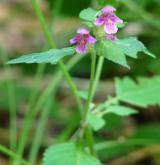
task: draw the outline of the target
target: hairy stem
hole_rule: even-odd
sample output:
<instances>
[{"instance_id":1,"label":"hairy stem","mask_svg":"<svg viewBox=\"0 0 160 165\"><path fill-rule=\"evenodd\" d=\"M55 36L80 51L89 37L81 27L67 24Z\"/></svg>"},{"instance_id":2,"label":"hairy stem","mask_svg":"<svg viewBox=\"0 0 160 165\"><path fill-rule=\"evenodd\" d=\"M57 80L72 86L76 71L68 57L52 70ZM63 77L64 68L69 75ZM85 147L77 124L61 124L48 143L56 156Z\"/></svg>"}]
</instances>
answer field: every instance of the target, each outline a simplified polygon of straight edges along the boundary
<instances>
[{"instance_id":1,"label":"hairy stem","mask_svg":"<svg viewBox=\"0 0 160 165\"><path fill-rule=\"evenodd\" d=\"M93 98L96 91L97 87L101 74L104 61L104 57L102 56L101 55L98 59L98 63L97 64L95 78L93 86L93 88L91 96Z\"/></svg>"},{"instance_id":2,"label":"hairy stem","mask_svg":"<svg viewBox=\"0 0 160 165\"><path fill-rule=\"evenodd\" d=\"M88 96L87 101L85 107L84 116L84 120L86 120L87 115L89 111L89 107L91 102L92 102L92 98L94 98L92 96L94 84L95 73L96 61L96 56L95 52L92 52L91 57L91 66L90 81L88 93Z\"/></svg>"},{"instance_id":3,"label":"hairy stem","mask_svg":"<svg viewBox=\"0 0 160 165\"><path fill-rule=\"evenodd\" d=\"M91 56L91 67L90 82L89 86L88 97L85 108L83 121L84 123L85 124L86 122L88 113L90 109L90 104L92 101L92 96L94 84L95 69L96 65L96 55L94 51L92 51ZM88 145L90 152L92 155L96 156L96 154L94 148L94 143L93 134L91 129L90 126L87 125L84 125L84 132Z\"/></svg>"}]
</instances>

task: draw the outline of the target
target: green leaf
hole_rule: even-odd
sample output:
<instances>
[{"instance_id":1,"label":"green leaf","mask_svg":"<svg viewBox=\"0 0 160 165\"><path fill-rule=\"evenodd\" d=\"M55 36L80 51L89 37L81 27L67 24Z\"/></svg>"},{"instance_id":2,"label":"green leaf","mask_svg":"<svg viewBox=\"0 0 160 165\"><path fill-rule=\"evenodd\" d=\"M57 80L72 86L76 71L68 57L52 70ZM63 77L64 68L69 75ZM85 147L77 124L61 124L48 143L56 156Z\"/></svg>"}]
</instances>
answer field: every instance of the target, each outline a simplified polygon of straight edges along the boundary
<instances>
[{"instance_id":1,"label":"green leaf","mask_svg":"<svg viewBox=\"0 0 160 165\"><path fill-rule=\"evenodd\" d=\"M97 131L102 128L105 124L105 120L100 116L96 115L98 114L93 114L92 112L88 113L87 120L87 121L94 130Z\"/></svg>"},{"instance_id":2,"label":"green leaf","mask_svg":"<svg viewBox=\"0 0 160 165\"><path fill-rule=\"evenodd\" d=\"M92 22L84 21L82 23L83 25L88 27L89 28L93 28L94 24Z\"/></svg>"},{"instance_id":3,"label":"green leaf","mask_svg":"<svg viewBox=\"0 0 160 165\"><path fill-rule=\"evenodd\" d=\"M83 151L79 148L77 147L75 143L66 143L62 144L57 144L53 146L49 147L49 149L47 149L44 155L43 164L44 165L54 165L52 164L59 165L101 165L101 164L98 159L97 159L93 157L87 153Z\"/></svg>"},{"instance_id":4,"label":"green leaf","mask_svg":"<svg viewBox=\"0 0 160 165\"><path fill-rule=\"evenodd\" d=\"M145 139L144 138L150 139L154 139L159 141L160 144L159 138L160 140L160 130L159 132L160 128L160 124L158 122L156 123L149 123L139 126L136 130L132 137L133 138Z\"/></svg>"},{"instance_id":5,"label":"green leaf","mask_svg":"<svg viewBox=\"0 0 160 165\"><path fill-rule=\"evenodd\" d=\"M137 54L140 52L143 52L148 55L152 57L156 57L151 53L150 53L144 45L134 37L130 37L130 38L119 40L113 41L105 39L103 39L99 40L96 44L96 48L98 55L102 55L103 56L109 60L111 60L111 61L119 64L125 67L129 68L129 67L126 60L126 56L132 57L133 58L137 58Z\"/></svg>"},{"instance_id":6,"label":"green leaf","mask_svg":"<svg viewBox=\"0 0 160 165\"><path fill-rule=\"evenodd\" d=\"M80 18L86 21L91 21L92 23L95 19L98 12L95 10L91 8L87 8L87 9L82 10L79 15Z\"/></svg>"},{"instance_id":7,"label":"green leaf","mask_svg":"<svg viewBox=\"0 0 160 165\"><path fill-rule=\"evenodd\" d=\"M117 21L116 26L119 28L124 28L128 23L127 22L119 23Z\"/></svg>"},{"instance_id":8,"label":"green leaf","mask_svg":"<svg viewBox=\"0 0 160 165\"><path fill-rule=\"evenodd\" d=\"M128 64L127 63L125 55L122 48L119 46L114 42L110 40L104 39L100 40L99 40L96 45L96 48L98 55L102 55L103 56L107 59L111 61L119 64L125 67L129 68Z\"/></svg>"},{"instance_id":9,"label":"green leaf","mask_svg":"<svg viewBox=\"0 0 160 165\"><path fill-rule=\"evenodd\" d=\"M140 138L126 138L122 140L107 140L106 142L102 142L97 144L95 144L95 148L101 156L102 158L106 159L114 159L116 157L124 155L133 151L133 149L136 149L141 147L141 148L155 145L159 145L160 143L159 139L154 138L153 134L151 134L149 135L153 137L151 138L146 138L148 137Z\"/></svg>"},{"instance_id":10,"label":"green leaf","mask_svg":"<svg viewBox=\"0 0 160 165\"><path fill-rule=\"evenodd\" d=\"M141 106L142 107L146 107L150 105L160 105L160 78L158 75L157 77L149 78L139 78L137 81L137 83L135 82L131 79L127 77L123 79L116 79L116 90L117 98L122 101L135 105Z\"/></svg>"},{"instance_id":11,"label":"green leaf","mask_svg":"<svg viewBox=\"0 0 160 165\"><path fill-rule=\"evenodd\" d=\"M154 55L147 50L147 49L142 42L138 41L139 40L135 37L128 37L130 38L115 41L117 45L119 45L123 50L126 55L133 58L137 58L138 51L139 52L143 52L148 55L155 58L155 55Z\"/></svg>"},{"instance_id":12,"label":"green leaf","mask_svg":"<svg viewBox=\"0 0 160 165\"><path fill-rule=\"evenodd\" d=\"M128 107L117 105L112 105L108 107L106 111L107 113L111 113L121 116L127 116L139 113L136 111L137 110Z\"/></svg>"},{"instance_id":13,"label":"green leaf","mask_svg":"<svg viewBox=\"0 0 160 165\"><path fill-rule=\"evenodd\" d=\"M9 64L26 63L48 63L55 64L64 57L66 56L73 55L75 52L75 48L73 47L67 47L69 48L57 49L51 49L48 51L38 53L34 53L18 57L18 58L11 60L8 62L6 63Z\"/></svg>"}]
</instances>

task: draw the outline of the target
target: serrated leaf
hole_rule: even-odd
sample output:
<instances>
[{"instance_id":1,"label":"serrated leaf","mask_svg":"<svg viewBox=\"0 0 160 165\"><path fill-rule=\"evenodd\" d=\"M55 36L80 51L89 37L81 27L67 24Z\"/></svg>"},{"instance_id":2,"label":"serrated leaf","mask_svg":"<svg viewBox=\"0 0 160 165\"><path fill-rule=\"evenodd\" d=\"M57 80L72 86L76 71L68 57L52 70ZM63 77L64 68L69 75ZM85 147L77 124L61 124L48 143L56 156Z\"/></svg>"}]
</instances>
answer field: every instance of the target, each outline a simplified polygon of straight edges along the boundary
<instances>
[{"instance_id":1,"label":"serrated leaf","mask_svg":"<svg viewBox=\"0 0 160 165\"><path fill-rule=\"evenodd\" d=\"M128 77L123 79L116 79L116 90L117 98L122 101L135 105L146 107L150 105L160 105L160 78L158 75L157 77L149 78L139 78L137 81L137 83Z\"/></svg>"},{"instance_id":2,"label":"serrated leaf","mask_svg":"<svg viewBox=\"0 0 160 165\"><path fill-rule=\"evenodd\" d=\"M93 130L97 131L102 128L105 124L105 120L100 116L96 115L98 114L94 114L91 112L89 112L87 117L87 121L93 129Z\"/></svg>"},{"instance_id":3,"label":"serrated leaf","mask_svg":"<svg viewBox=\"0 0 160 165\"><path fill-rule=\"evenodd\" d=\"M86 21L91 21L92 23L95 19L97 14L97 11L91 8L87 8L87 9L82 10L79 15L80 18Z\"/></svg>"},{"instance_id":4,"label":"serrated leaf","mask_svg":"<svg viewBox=\"0 0 160 165\"><path fill-rule=\"evenodd\" d=\"M79 148L77 147L75 143L65 143L63 144L57 144L48 148L44 154L43 165L54 165L52 164L59 165L101 165L101 164L98 159L95 158L87 153L83 151Z\"/></svg>"},{"instance_id":5,"label":"serrated leaf","mask_svg":"<svg viewBox=\"0 0 160 165\"><path fill-rule=\"evenodd\" d=\"M152 57L155 57L155 55L154 55L147 50L147 49L142 42L141 42L135 37L130 37L126 39L123 39L115 41L116 43L117 44L122 47L123 50L126 55L133 58L137 58L137 54L140 52L143 52L148 55Z\"/></svg>"},{"instance_id":6,"label":"serrated leaf","mask_svg":"<svg viewBox=\"0 0 160 165\"><path fill-rule=\"evenodd\" d=\"M127 116L132 115L138 113L138 111L134 109L128 107L117 105L112 105L108 107L106 111L107 113L111 113L115 114L119 116Z\"/></svg>"},{"instance_id":7,"label":"serrated leaf","mask_svg":"<svg viewBox=\"0 0 160 165\"><path fill-rule=\"evenodd\" d=\"M102 39L97 42L96 47L96 48L98 55L102 55L103 56L109 60L113 62L117 63L125 67L129 68L129 67L126 60L126 56L132 57L133 58L137 58L137 54L140 52L143 52L148 55L152 57L156 57L151 53L150 53L144 45L134 37L130 37L130 38L119 40L113 41L105 39Z\"/></svg>"},{"instance_id":8,"label":"serrated leaf","mask_svg":"<svg viewBox=\"0 0 160 165\"><path fill-rule=\"evenodd\" d=\"M119 64L125 67L129 68L128 64L127 63L125 55L122 48L119 46L114 42L110 40L104 39L100 40L99 40L96 45L97 54L100 55L104 56L107 59L111 61Z\"/></svg>"},{"instance_id":9,"label":"serrated leaf","mask_svg":"<svg viewBox=\"0 0 160 165\"><path fill-rule=\"evenodd\" d=\"M73 55L75 52L75 48L73 47L67 47L69 48L57 49L51 49L48 51L38 53L34 53L18 57L18 58L11 60L8 62L6 63L9 64L26 63L48 63L55 64L64 57L66 56Z\"/></svg>"},{"instance_id":10,"label":"serrated leaf","mask_svg":"<svg viewBox=\"0 0 160 165\"><path fill-rule=\"evenodd\" d=\"M122 95L122 94L131 90L135 88L136 88L137 84L135 84L135 83L131 78L127 77L126 77L122 80L118 78L114 79L116 80L116 92L117 96Z\"/></svg>"}]
</instances>

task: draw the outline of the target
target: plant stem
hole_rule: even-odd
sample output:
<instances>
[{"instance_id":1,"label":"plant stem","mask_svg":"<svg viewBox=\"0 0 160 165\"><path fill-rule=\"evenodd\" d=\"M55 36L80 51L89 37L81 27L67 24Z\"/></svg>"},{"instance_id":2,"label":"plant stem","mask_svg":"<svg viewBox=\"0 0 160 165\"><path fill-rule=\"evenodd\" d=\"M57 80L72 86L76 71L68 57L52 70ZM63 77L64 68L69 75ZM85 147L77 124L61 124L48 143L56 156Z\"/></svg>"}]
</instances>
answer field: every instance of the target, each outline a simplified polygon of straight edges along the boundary
<instances>
[{"instance_id":1,"label":"plant stem","mask_svg":"<svg viewBox=\"0 0 160 165\"><path fill-rule=\"evenodd\" d=\"M27 140L27 136L31 127L33 121L35 117L38 113L40 109L44 106L44 104L53 92L54 95L58 89L57 85L58 86L63 77L63 75L61 71L58 71L55 75L51 81L48 86L40 96L36 104L33 109L24 120L23 125L25 125L25 129L23 129L21 135L19 144L18 149L19 150L18 153L22 155ZM82 56L75 56L68 62L67 67L68 71L69 70L79 61L84 57Z\"/></svg>"},{"instance_id":2,"label":"plant stem","mask_svg":"<svg viewBox=\"0 0 160 165\"><path fill-rule=\"evenodd\" d=\"M38 112L39 110L43 105L47 99L51 94L52 93L54 93L54 91L57 91L57 87L61 80L62 80L63 76L62 72L60 71L58 71L53 78L46 89L44 91L40 97L39 98L36 105L35 106L34 110ZM67 67L68 71L69 70L79 61L84 57L82 56L75 56L68 62Z\"/></svg>"},{"instance_id":3,"label":"plant stem","mask_svg":"<svg viewBox=\"0 0 160 165\"><path fill-rule=\"evenodd\" d=\"M32 91L31 90L31 94L29 100L29 106L27 111L28 115L32 110L32 106L33 107L37 97L38 91L39 86L43 75L44 69L45 71L46 64L38 64L38 66L36 72L35 78Z\"/></svg>"},{"instance_id":4,"label":"plant stem","mask_svg":"<svg viewBox=\"0 0 160 165\"><path fill-rule=\"evenodd\" d=\"M94 146L94 142L93 133L90 126L87 125L84 129L84 131L87 143L88 144L89 150L91 154L92 155L96 157L97 156Z\"/></svg>"},{"instance_id":5,"label":"plant stem","mask_svg":"<svg viewBox=\"0 0 160 165\"><path fill-rule=\"evenodd\" d=\"M30 117L30 113L31 114L33 113L33 109L32 109L37 98L38 94L38 89L40 85L41 80L46 66L46 64L39 64L37 70L36 69L36 74L33 87L31 93L29 100L29 106L27 112L26 118ZM35 155L33 156L32 157L32 159L36 159L36 153L38 153L38 151L40 144L44 129L42 127L44 126L45 128L45 123L47 122L42 122L46 119L47 120L49 112L48 108L45 108L42 112L42 114L40 120L42 120L38 126L37 130L36 130L37 132L34 139L33 140L33 145L31 145L31 150L30 155ZM22 146L25 146L26 140L24 140L23 144L25 144ZM41 134L41 135L39 135L40 133L39 133L41 130ZM41 129L39 132L39 127ZM35 116L33 115L34 116L33 118L33 120ZM29 128L28 131L26 132L29 132ZM33 158L34 156L35 156L35 158ZM32 164L34 164L33 162ZM32 124L32 121L31 122Z\"/></svg>"},{"instance_id":6,"label":"plant stem","mask_svg":"<svg viewBox=\"0 0 160 165\"><path fill-rule=\"evenodd\" d=\"M15 91L14 84L12 80L8 80L8 98L9 102L10 116L10 146L11 150L15 151L16 150L17 138L17 134L16 119L16 106Z\"/></svg>"},{"instance_id":7,"label":"plant stem","mask_svg":"<svg viewBox=\"0 0 160 165\"><path fill-rule=\"evenodd\" d=\"M95 52L92 52L91 55L91 68L90 81L88 95L87 101L85 106L84 117L83 119L86 120L88 112L89 112L89 108L91 101L92 103L92 99L93 97L92 96L94 84L95 69L96 63L96 56Z\"/></svg>"},{"instance_id":8,"label":"plant stem","mask_svg":"<svg viewBox=\"0 0 160 165\"><path fill-rule=\"evenodd\" d=\"M36 72L35 81L34 85L33 90L31 93L29 101L29 106L28 110L29 108L28 112L30 113L30 110L34 103L37 95L37 86L39 86L38 83L41 82L41 79L46 66L46 64L39 64ZM55 15L51 17L53 17L51 21L52 21L51 25L52 26L55 26L53 25L52 25L53 21L54 23L57 17L58 18L59 13L63 0L58 0L60 1L55 1L54 14ZM51 38L49 36L50 32L48 32L45 30L49 27L45 26L47 24L45 24L43 28L46 33L46 37L47 36L46 38ZM39 15L39 20L42 20L39 22L45 22L43 18L43 16L40 16L42 15L37 13L38 17ZM51 43L49 44L53 43L52 44L52 48L54 44L56 48L56 44L54 43L51 42L53 42L53 41L48 42ZM36 3L36 1L32 1L32 4L35 5ZM40 9L35 10L37 11Z\"/></svg>"},{"instance_id":9,"label":"plant stem","mask_svg":"<svg viewBox=\"0 0 160 165\"><path fill-rule=\"evenodd\" d=\"M48 43L50 44L52 48L56 48L56 44L52 38L51 32L50 32L47 24L41 10L39 3L37 3L37 0L31 0L32 4L33 7L38 18L44 33Z\"/></svg>"},{"instance_id":10,"label":"plant stem","mask_svg":"<svg viewBox=\"0 0 160 165\"><path fill-rule=\"evenodd\" d=\"M36 107L33 111L33 113L29 114L29 116L25 119L24 123L25 127L26 128L22 130L22 134L20 140L18 148L18 153L21 157L23 154L23 153L25 145L31 124L30 122L31 122L34 116L38 113L39 109L40 108L42 108L38 106L40 105L44 105L40 102L44 100L45 100L48 95L48 92L50 95L50 91L47 90L44 95L43 94L41 98L40 96L40 99ZM49 31L48 27L46 23L43 15L39 5L36 1L37 0L32 0L32 4L34 8L40 22L43 29L45 35L49 44L50 44L52 48L55 48L55 44ZM76 94L78 93L77 89L68 72L62 60L59 63L59 65L62 71L66 77L67 80L69 85L72 90L74 95L75 95L76 100L79 107L80 112L82 112L82 105L79 96ZM59 82L60 79L61 81L61 73L60 75L58 74L60 78L56 78L56 76L55 75L53 83L54 82L49 88L49 90L54 88Z\"/></svg>"},{"instance_id":11,"label":"plant stem","mask_svg":"<svg viewBox=\"0 0 160 165\"><path fill-rule=\"evenodd\" d=\"M10 66L9 65L5 65L5 62L8 61L7 54L3 49L0 50L3 52L0 52L4 55L2 55L2 59L4 63L4 68L6 73L6 77L7 81L6 79L8 90L8 101L9 105L10 121L10 149L14 151L16 150L17 139L17 135L16 118L16 103L15 88L15 84L14 84L12 75Z\"/></svg>"},{"instance_id":12,"label":"plant stem","mask_svg":"<svg viewBox=\"0 0 160 165\"><path fill-rule=\"evenodd\" d=\"M11 157L11 158L19 160L19 162L20 162L25 165L29 165L29 164L26 160L22 159L19 155L15 153L11 150L10 150L4 146L2 145L0 145L0 152L5 154Z\"/></svg>"},{"instance_id":13,"label":"plant stem","mask_svg":"<svg viewBox=\"0 0 160 165\"><path fill-rule=\"evenodd\" d=\"M90 85L89 90L88 97L86 105L85 113L84 117L84 121L86 121L87 115L89 111L89 106L92 101L93 98L96 91L97 86L99 81L102 69L104 61L104 57L102 56L99 57L96 71L96 75L95 73L96 57L96 56L93 51L92 56L91 72L90 81ZM88 143L89 148L92 155L96 156L96 153L94 147L94 143L93 134L91 128L88 126L87 125L84 129L84 134L85 132L86 139ZM95 75L95 79L94 77Z\"/></svg>"},{"instance_id":14,"label":"plant stem","mask_svg":"<svg viewBox=\"0 0 160 165\"><path fill-rule=\"evenodd\" d=\"M35 164L36 159L39 149L41 145L42 137L43 139L43 134L45 127L47 121L50 113L50 107L45 107L41 114L39 121L40 124L38 126L34 136L30 151L29 155L29 159L31 164ZM29 109L28 113L32 113L32 108L36 98L37 98L37 93L39 92L35 89L37 89L37 86L41 80L44 70L46 66L46 64L39 64L37 69L35 81L33 91L31 94L30 98ZM56 1L55 0L54 15L51 21L51 25L50 26L54 27L54 24L59 15L60 10L63 0L58 0L60 1ZM54 98L54 96L56 92L54 92L53 96ZM52 30L54 29L53 27ZM52 31L51 32L52 34Z\"/></svg>"},{"instance_id":15,"label":"plant stem","mask_svg":"<svg viewBox=\"0 0 160 165\"><path fill-rule=\"evenodd\" d=\"M61 10L62 4L64 0L59 0L54 2L54 6L52 10L52 19L51 26L55 27L54 26L55 22L58 20L59 14Z\"/></svg>"},{"instance_id":16,"label":"plant stem","mask_svg":"<svg viewBox=\"0 0 160 165\"><path fill-rule=\"evenodd\" d=\"M90 83L90 87L89 91L88 98L86 106L85 113L86 113L84 117L85 119L86 120L88 112L89 112L89 105L91 102L93 98L96 91L96 90L99 80L102 70L103 63L104 61L104 57L102 56L99 57L97 66L96 70L96 74L94 79L95 70L96 58L93 56L97 56L93 54L92 57L91 75ZM87 126L84 131L86 136L87 141L90 149L91 154L95 156L96 156L96 153L94 147L94 143L93 134L91 128L88 126Z\"/></svg>"},{"instance_id":17,"label":"plant stem","mask_svg":"<svg viewBox=\"0 0 160 165\"><path fill-rule=\"evenodd\" d=\"M39 98L36 105L31 113L30 117L28 118L28 122L26 119L26 123L29 123L28 128L29 128L34 118L39 111L40 109L44 104L52 93L53 99L55 95L57 90L58 90L57 85L58 87L59 82L62 80L63 76L62 72L58 71L54 78L53 78L44 92ZM68 63L67 66L68 69L71 69L77 62L83 58L83 56L77 56L73 57ZM43 116L47 113L48 114L49 114L48 112L44 112L44 111L48 111L50 110L45 108L42 113L39 123L41 123L43 120L43 123L46 123L47 119L48 118ZM43 131L40 132L41 134L41 136L38 132L38 128L39 130L41 126L42 131L43 129L43 127L45 124L42 126L39 125L37 129L37 133L36 134L38 133L39 135L40 136L35 135L35 139L33 140L37 143L38 140L39 142L38 138L43 136ZM38 150L40 146L35 146L37 145L33 143L33 145L31 147L31 152L34 152L32 151L33 149L35 153L34 154L35 156L38 152ZM29 129L28 130L29 132Z\"/></svg>"},{"instance_id":18,"label":"plant stem","mask_svg":"<svg viewBox=\"0 0 160 165\"><path fill-rule=\"evenodd\" d=\"M14 82L12 80L12 75L9 68L6 69L6 74L8 75L8 79L10 76L10 80L7 80L8 92L8 100L9 104L10 120L10 146L11 150L15 151L16 150L17 136L16 118L16 100L15 91Z\"/></svg>"},{"instance_id":19,"label":"plant stem","mask_svg":"<svg viewBox=\"0 0 160 165\"><path fill-rule=\"evenodd\" d=\"M68 83L69 84L72 91L75 96L76 101L79 108L80 114L83 115L83 107L81 101L79 97L77 88L71 77L68 72L65 65L64 65L62 61L60 61L59 64L60 68L62 71Z\"/></svg>"},{"instance_id":20,"label":"plant stem","mask_svg":"<svg viewBox=\"0 0 160 165\"><path fill-rule=\"evenodd\" d=\"M40 118L38 123L39 123L35 136L32 143L31 150L29 154L29 160L30 164L35 164L36 158L38 153L39 147L43 138L44 138L44 131L46 123L47 120L50 113L49 113L51 109L51 104L52 100L50 99L47 103L45 109L42 111L41 118Z\"/></svg>"},{"instance_id":21,"label":"plant stem","mask_svg":"<svg viewBox=\"0 0 160 165\"><path fill-rule=\"evenodd\" d=\"M89 86L88 97L85 108L83 119L84 125L86 122L88 113L90 109L90 104L92 101L92 96L93 90L92 92L94 85L94 79L95 73L96 59L96 55L94 51L92 51L91 54L91 67L90 82ZM91 126L85 125L84 126L84 134L85 134L89 149L91 154L95 156L96 156L96 154L94 148L94 141L92 131L90 127Z\"/></svg>"},{"instance_id":22,"label":"plant stem","mask_svg":"<svg viewBox=\"0 0 160 165\"><path fill-rule=\"evenodd\" d=\"M34 8L40 22L43 29L43 31L46 37L48 43L53 48L57 47L56 46L55 42L53 41L51 32L50 32L47 24L44 17L39 4L38 4L36 0L32 0L32 2L33 8ZM78 92L77 88L65 66L62 60L60 60L59 63L58 63L61 70L65 76L66 79L74 95L78 105L80 112L81 114L82 112L82 105L80 99L79 95L78 97Z\"/></svg>"},{"instance_id":23,"label":"plant stem","mask_svg":"<svg viewBox=\"0 0 160 165\"><path fill-rule=\"evenodd\" d=\"M98 61L96 69L96 73L94 82L93 86L92 95L91 97L93 98L96 91L97 87L100 77L101 74L104 61L104 57L102 56L101 55L98 59Z\"/></svg>"}]
</instances>

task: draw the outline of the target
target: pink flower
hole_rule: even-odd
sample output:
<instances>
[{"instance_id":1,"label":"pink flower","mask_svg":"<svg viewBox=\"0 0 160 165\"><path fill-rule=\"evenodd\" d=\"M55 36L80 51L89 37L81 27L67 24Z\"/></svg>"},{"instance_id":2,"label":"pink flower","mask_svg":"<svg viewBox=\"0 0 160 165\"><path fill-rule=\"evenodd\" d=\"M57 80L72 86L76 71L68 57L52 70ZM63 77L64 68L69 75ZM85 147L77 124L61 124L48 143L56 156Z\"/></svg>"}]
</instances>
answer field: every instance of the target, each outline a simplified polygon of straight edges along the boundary
<instances>
[{"instance_id":1,"label":"pink flower","mask_svg":"<svg viewBox=\"0 0 160 165\"><path fill-rule=\"evenodd\" d=\"M113 40L118 40L118 39L115 35L111 34L107 34L106 37L106 39Z\"/></svg>"},{"instance_id":2,"label":"pink flower","mask_svg":"<svg viewBox=\"0 0 160 165\"><path fill-rule=\"evenodd\" d=\"M102 13L96 18L95 23L96 26L100 26L104 25L104 29L107 34L113 34L117 33L118 29L116 25L117 21L119 23L123 23L123 20L121 19L114 13L113 12L117 10L114 7L110 6L106 6L102 9Z\"/></svg>"},{"instance_id":3,"label":"pink flower","mask_svg":"<svg viewBox=\"0 0 160 165\"><path fill-rule=\"evenodd\" d=\"M70 44L76 44L77 42L76 51L76 52L80 54L84 54L87 53L88 49L87 51L87 44L92 43L90 44L94 44L96 41L96 39L92 36L90 35L90 31L88 29L84 28L81 28L77 30L77 35L75 37L70 40Z\"/></svg>"},{"instance_id":4,"label":"pink flower","mask_svg":"<svg viewBox=\"0 0 160 165\"><path fill-rule=\"evenodd\" d=\"M103 9L102 7L102 12L105 13L110 13L116 11L116 8L112 7L114 6L109 5L105 6Z\"/></svg>"}]
</instances>

